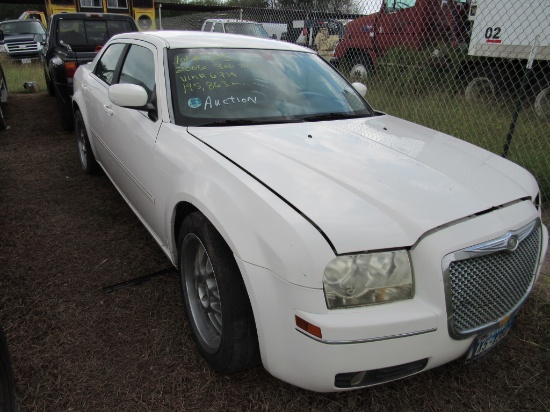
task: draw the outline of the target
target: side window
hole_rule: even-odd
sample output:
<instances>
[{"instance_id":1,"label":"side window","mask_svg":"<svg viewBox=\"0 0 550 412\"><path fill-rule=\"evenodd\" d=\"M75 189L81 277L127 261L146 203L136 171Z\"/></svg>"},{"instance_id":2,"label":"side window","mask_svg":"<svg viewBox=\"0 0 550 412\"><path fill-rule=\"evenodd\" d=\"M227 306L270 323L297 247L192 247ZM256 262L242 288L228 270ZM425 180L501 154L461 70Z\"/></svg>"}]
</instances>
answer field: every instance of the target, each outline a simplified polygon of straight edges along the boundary
<instances>
[{"instance_id":1,"label":"side window","mask_svg":"<svg viewBox=\"0 0 550 412\"><path fill-rule=\"evenodd\" d=\"M413 7L416 3L416 0L386 0L386 9L389 13L390 12L396 11Z\"/></svg>"},{"instance_id":2,"label":"side window","mask_svg":"<svg viewBox=\"0 0 550 412\"><path fill-rule=\"evenodd\" d=\"M154 56L151 50L141 46L136 45L132 45L122 66L119 83L126 83L135 84L143 87L147 92L149 99L151 99L155 86L155 73Z\"/></svg>"},{"instance_id":3,"label":"side window","mask_svg":"<svg viewBox=\"0 0 550 412\"><path fill-rule=\"evenodd\" d=\"M102 1L100 0L80 0L80 3L81 7L102 7Z\"/></svg>"},{"instance_id":4,"label":"side window","mask_svg":"<svg viewBox=\"0 0 550 412\"><path fill-rule=\"evenodd\" d=\"M103 54L99 60L95 68L94 73L101 79L109 85L111 85L113 81L113 78L116 67L122 53L125 47L125 44L112 44Z\"/></svg>"},{"instance_id":5,"label":"side window","mask_svg":"<svg viewBox=\"0 0 550 412\"><path fill-rule=\"evenodd\" d=\"M222 33L224 32L223 23L215 23L213 32L222 32Z\"/></svg>"},{"instance_id":6,"label":"side window","mask_svg":"<svg viewBox=\"0 0 550 412\"><path fill-rule=\"evenodd\" d=\"M207 22L204 26L204 27L203 31L207 31L208 32L212 31L212 29L213 23L211 22Z\"/></svg>"}]
</instances>

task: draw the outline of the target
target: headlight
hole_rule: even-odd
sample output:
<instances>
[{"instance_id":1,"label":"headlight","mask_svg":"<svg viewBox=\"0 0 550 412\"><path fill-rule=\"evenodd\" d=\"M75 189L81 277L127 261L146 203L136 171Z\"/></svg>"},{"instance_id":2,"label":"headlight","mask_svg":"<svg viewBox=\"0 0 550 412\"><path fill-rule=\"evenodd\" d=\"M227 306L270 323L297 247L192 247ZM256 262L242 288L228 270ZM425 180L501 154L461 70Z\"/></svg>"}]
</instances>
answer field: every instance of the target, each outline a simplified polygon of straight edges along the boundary
<instances>
[{"instance_id":1,"label":"headlight","mask_svg":"<svg viewBox=\"0 0 550 412\"><path fill-rule=\"evenodd\" d=\"M6 46L4 45L0 45L0 53L6 53L7 51Z\"/></svg>"},{"instance_id":2,"label":"headlight","mask_svg":"<svg viewBox=\"0 0 550 412\"><path fill-rule=\"evenodd\" d=\"M404 250L339 257L332 260L325 268L323 279L324 290L326 302L329 309L376 304L412 298L413 294L413 276L408 252Z\"/></svg>"}]
</instances>

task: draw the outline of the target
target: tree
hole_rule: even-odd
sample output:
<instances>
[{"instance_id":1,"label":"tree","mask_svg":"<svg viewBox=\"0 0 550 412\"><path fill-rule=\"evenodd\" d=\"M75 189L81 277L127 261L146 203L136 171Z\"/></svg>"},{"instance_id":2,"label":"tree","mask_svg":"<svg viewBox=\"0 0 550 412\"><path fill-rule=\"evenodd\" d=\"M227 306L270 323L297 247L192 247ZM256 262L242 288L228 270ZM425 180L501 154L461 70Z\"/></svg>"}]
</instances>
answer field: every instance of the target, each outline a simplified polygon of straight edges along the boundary
<instances>
[{"instance_id":1,"label":"tree","mask_svg":"<svg viewBox=\"0 0 550 412\"><path fill-rule=\"evenodd\" d=\"M261 8L265 8L264 9L269 7L268 1L266 0L229 0L224 4L228 6L239 7Z\"/></svg>"}]
</instances>

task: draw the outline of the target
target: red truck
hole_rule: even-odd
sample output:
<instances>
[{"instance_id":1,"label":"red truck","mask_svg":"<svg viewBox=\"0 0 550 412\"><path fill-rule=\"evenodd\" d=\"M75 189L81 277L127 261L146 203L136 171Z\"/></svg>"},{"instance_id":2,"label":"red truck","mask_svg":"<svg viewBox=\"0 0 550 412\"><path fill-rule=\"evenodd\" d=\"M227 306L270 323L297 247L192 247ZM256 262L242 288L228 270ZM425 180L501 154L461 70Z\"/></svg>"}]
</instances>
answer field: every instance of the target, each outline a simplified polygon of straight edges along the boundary
<instances>
[{"instance_id":1,"label":"red truck","mask_svg":"<svg viewBox=\"0 0 550 412\"><path fill-rule=\"evenodd\" d=\"M348 70L354 81L365 79L376 67L379 59L385 55L390 49L397 47L405 47L415 50L420 50L443 41L450 43L455 47L466 45L468 41L470 25L468 19L469 1L451 0L384 0L379 11L352 21L346 25L344 36L335 49L334 57L331 61L336 67Z\"/></svg>"}]
</instances>

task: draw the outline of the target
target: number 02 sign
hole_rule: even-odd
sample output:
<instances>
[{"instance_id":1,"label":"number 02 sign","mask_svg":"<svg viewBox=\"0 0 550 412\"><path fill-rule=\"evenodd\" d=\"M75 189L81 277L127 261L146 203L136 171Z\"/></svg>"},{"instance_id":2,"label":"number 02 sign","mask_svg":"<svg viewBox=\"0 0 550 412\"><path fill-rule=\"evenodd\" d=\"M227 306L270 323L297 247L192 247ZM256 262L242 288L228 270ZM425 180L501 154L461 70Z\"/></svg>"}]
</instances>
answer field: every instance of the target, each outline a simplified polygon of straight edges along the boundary
<instances>
[{"instance_id":1,"label":"number 02 sign","mask_svg":"<svg viewBox=\"0 0 550 412\"><path fill-rule=\"evenodd\" d=\"M488 26L485 31L484 36L486 40L486 43L493 44L498 44L502 43L501 37L501 29L500 27L496 27Z\"/></svg>"}]
</instances>

